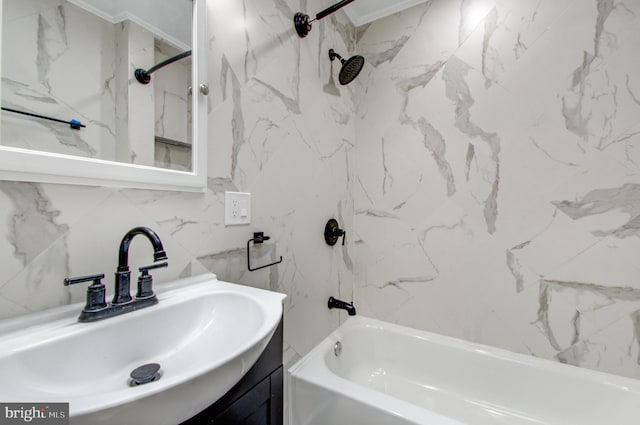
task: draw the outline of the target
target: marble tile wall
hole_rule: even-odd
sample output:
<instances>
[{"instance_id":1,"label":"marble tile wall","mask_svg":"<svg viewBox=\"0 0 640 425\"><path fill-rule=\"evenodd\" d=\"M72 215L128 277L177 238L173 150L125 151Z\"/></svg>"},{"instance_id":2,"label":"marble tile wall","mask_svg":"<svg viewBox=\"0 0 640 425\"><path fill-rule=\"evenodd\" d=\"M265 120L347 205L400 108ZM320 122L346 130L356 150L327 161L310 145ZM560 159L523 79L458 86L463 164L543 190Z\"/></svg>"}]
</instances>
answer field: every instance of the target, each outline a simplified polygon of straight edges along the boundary
<instances>
[{"instance_id":1,"label":"marble tile wall","mask_svg":"<svg viewBox=\"0 0 640 425\"><path fill-rule=\"evenodd\" d=\"M117 128L116 137L117 161L149 166L155 166L155 147L154 140L156 111L155 110L155 84L143 85L130 76L139 68L147 69L156 64L154 47L155 41L155 35L133 21L126 21L116 25L118 55L116 59L117 63L116 84L118 88L116 99Z\"/></svg>"},{"instance_id":2,"label":"marble tile wall","mask_svg":"<svg viewBox=\"0 0 640 425\"><path fill-rule=\"evenodd\" d=\"M434 0L358 29L357 49L369 62L357 86L355 213L355 300L361 314L575 365L640 378L640 124L640 3L632 0Z\"/></svg>"},{"instance_id":3,"label":"marble tile wall","mask_svg":"<svg viewBox=\"0 0 640 425\"><path fill-rule=\"evenodd\" d=\"M171 268L156 272L157 282L212 270L223 280L286 292L285 361L290 365L337 326L341 313L326 310L325 301L330 294L355 301L361 314L572 364L639 378L640 304L638 218L640 183L640 127L634 119L640 110L639 7L636 1L530 0L435 0L355 30L341 12L316 24L308 38L300 41L290 24L294 12L320 10L332 2L280 0L209 1L210 52L209 143L209 185L205 194L0 182L0 268L0 317L11 317L84 299L84 288L63 288L63 277L115 270L117 247L123 234L132 226L147 225L159 232L169 253ZM223 193L226 189L253 192L253 223L248 227L223 226ZM337 86L326 53L328 49L364 55L368 62L362 75L348 87ZM253 231L261 230L272 236L271 242L252 253L256 262L285 257L278 267L247 273L244 248ZM356 233L343 248L328 248L321 237L325 221L332 216ZM133 241L131 265L140 266L151 260L145 242Z\"/></svg>"},{"instance_id":4,"label":"marble tile wall","mask_svg":"<svg viewBox=\"0 0 640 425\"><path fill-rule=\"evenodd\" d=\"M2 106L67 120L76 119L87 125L83 130L74 130L60 124L6 112L2 113L2 144L17 147L65 154L114 160L116 156L115 99L115 62L116 56L115 27L80 8L63 0L7 0L3 2L2 87Z\"/></svg>"},{"instance_id":5,"label":"marble tile wall","mask_svg":"<svg viewBox=\"0 0 640 425\"><path fill-rule=\"evenodd\" d=\"M188 116L188 108L191 98L189 91L191 84L191 58L185 58L163 69L166 72L159 72L153 76L154 84L155 119L155 135L184 143L190 143L187 133L187 127L191 121ZM159 40L155 40L155 48L154 63L160 63L182 52Z\"/></svg>"},{"instance_id":6,"label":"marble tile wall","mask_svg":"<svg viewBox=\"0 0 640 425\"><path fill-rule=\"evenodd\" d=\"M191 58L185 58L163 69L163 72L159 72L153 75L153 80L155 111L155 149L154 156L156 166L180 170L192 170L191 129L192 124L191 113L192 98L190 93L192 68L191 67ZM182 52L156 38L155 43L155 54L154 63L160 63ZM178 146L160 142L158 137L188 144L188 146Z\"/></svg>"},{"instance_id":7,"label":"marble tile wall","mask_svg":"<svg viewBox=\"0 0 640 425\"><path fill-rule=\"evenodd\" d=\"M326 309L326 299L331 295L351 297L353 269L353 240L347 239L347 247L328 248L323 239L324 223L333 216L352 230L355 132L353 93L348 89L332 86L331 65L326 53L332 47L345 52L355 50L355 33L345 16L339 13L316 24L308 38L300 41L292 26L294 12L326 8L330 1L256 0L221 0L208 2L210 60L209 133L209 185L206 193L186 193L11 182L0 182L0 318L8 318L84 299L85 287L63 287L63 277L105 272L109 288L116 265L118 245L124 233L134 226L145 225L159 232L168 253L170 268L155 272L155 282L212 271L225 280L287 293L285 309L285 361L290 364L310 349L338 325L339 312ZM252 225L224 227L223 214L225 190L252 192ZM284 260L279 266L251 273L246 270L245 244L255 231L264 231L272 239L251 255L256 264L283 256ZM152 262L147 241L135 239L130 250L132 268Z\"/></svg>"},{"instance_id":8,"label":"marble tile wall","mask_svg":"<svg viewBox=\"0 0 640 425\"><path fill-rule=\"evenodd\" d=\"M2 129L1 144L50 152L184 170L191 168L189 148L171 148L167 145L154 147L154 127L158 136L185 142L189 137L187 128L191 123L187 113L189 68L183 61L154 75L153 84L145 86L130 77L137 67L147 69L165 59L177 50L155 38L153 33L129 20L114 25L65 0L7 0L2 3L5 18L1 27L5 41L2 48L4 66L2 70L3 106L65 120L76 119L86 124L86 128L75 130L61 124L6 112L1 114Z\"/></svg>"}]
</instances>

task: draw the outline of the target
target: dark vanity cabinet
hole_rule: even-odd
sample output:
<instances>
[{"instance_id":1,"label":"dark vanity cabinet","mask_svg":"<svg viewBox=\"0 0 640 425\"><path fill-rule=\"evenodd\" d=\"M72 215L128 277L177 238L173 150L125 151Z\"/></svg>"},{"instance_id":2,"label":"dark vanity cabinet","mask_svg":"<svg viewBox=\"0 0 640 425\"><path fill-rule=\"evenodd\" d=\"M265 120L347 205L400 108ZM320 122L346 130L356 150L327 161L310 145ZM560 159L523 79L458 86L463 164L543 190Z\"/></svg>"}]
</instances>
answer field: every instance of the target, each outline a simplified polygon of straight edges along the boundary
<instances>
[{"instance_id":1,"label":"dark vanity cabinet","mask_svg":"<svg viewBox=\"0 0 640 425\"><path fill-rule=\"evenodd\" d=\"M282 364L283 330L283 325L281 321L269 344L254 365L240 381L227 393L221 398L202 412L179 425L283 425L283 368Z\"/></svg>"}]
</instances>

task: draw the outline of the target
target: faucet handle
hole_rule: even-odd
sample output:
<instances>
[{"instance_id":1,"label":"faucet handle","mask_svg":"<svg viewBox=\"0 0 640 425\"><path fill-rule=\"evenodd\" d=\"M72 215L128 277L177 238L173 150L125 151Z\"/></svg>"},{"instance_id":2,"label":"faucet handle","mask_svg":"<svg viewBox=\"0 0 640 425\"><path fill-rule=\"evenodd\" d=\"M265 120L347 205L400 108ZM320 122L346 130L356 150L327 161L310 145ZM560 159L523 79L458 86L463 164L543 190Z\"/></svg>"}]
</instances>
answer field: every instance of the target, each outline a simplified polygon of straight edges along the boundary
<instances>
[{"instance_id":1,"label":"faucet handle","mask_svg":"<svg viewBox=\"0 0 640 425\"><path fill-rule=\"evenodd\" d=\"M141 273L138 279L138 286L136 296L137 299L149 299L155 297L152 286L153 282L153 278L149 273L150 270L167 267L169 262L163 262L159 263L141 267L138 269Z\"/></svg>"},{"instance_id":2,"label":"faucet handle","mask_svg":"<svg viewBox=\"0 0 640 425\"><path fill-rule=\"evenodd\" d=\"M83 310L85 312L89 312L101 310L107 307L105 299L106 292L105 287L101 280L106 276L103 274L98 274L96 275L92 275L73 278L64 278L64 285L67 286L92 281L93 283L87 288L86 304Z\"/></svg>"},{"instance_id":3,"label":"faucet handle","mask_svg":"<svg viewBox=\"0 0 640 425\"><path fill-rule=\"evenodd\" d=\"M138 270L144 274L149 272L148 271L150 270L167 267L168 266L168 262L161 262L163 263L159 263L141 267Z\"/></svg>"}]
</instances>

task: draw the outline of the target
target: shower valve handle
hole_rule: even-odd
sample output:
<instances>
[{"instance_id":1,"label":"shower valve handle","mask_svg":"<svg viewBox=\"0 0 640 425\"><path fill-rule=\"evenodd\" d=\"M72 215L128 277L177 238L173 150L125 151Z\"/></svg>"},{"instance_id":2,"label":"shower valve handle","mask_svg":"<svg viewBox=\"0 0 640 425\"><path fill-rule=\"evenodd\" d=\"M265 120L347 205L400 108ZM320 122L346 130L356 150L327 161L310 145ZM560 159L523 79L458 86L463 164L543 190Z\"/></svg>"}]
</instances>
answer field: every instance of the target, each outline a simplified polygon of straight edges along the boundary
<instances>
[{"instance_id":1,"label":"shower valve handle","mask_svg":"<svg viewBox=\"0 0 640 425\"><path fill-rule=\"evenodd\" d=\"M344 247L346 236L346 231L339 228L338 222L334 219L330 219L326 224L324 234L325 242L330 246L334 246L337 242L338 238L342 237L342 244Z\"/></svg>"},{"instance_id":2,"label":"shower valve handle","mask_svg":"<svg viewBox=\"0 0 640 425\"><path fill-rule=\"evenodd\" d=\"M334 229L333 234L338 237L342 237L342 246L346 245L345 244L346 235L346 231L342 229Z\"/></svg>"}]
</instances>

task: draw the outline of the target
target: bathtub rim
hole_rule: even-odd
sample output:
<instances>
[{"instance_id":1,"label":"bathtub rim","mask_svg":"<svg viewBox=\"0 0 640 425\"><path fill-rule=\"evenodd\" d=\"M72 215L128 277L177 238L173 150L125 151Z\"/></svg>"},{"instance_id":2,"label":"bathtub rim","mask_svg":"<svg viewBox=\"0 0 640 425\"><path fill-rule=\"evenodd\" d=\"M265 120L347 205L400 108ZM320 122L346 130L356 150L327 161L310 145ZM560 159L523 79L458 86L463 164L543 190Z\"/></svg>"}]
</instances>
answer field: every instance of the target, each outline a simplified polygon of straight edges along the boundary
<instances>
[{"instance_id":1,"label":"bathtub rim","mask_svg":"<svg viewBox=\"0 0 640 425\"><path fill-rule=\"evenodd\" d=\"M288 413L291 425L293 422L292 392L294 379L301 380L331 392L337 392L346 397L371 406L378 410L382 410L377 406L391 404L391 413L413 424L423 424L425 412L428 412L443 425L464 425L464 423L452 418L387 394L382 393L351 381L338 375L328 368L324 359L325 355L332 350L335 343L343 338L345 333L357 328L378 329L385 330L472 353L522 365L526 367L542 368L558 375L599 384L608 387L640 396L640 380L633 378L561 363L551 360L532 356L436 333L403 326L362 316L350 317L307 354L287 370L289 404Z\"/></svg>"},{"instance_id":2,"label":"bathtub rim","mask_svg":"<svg viewBox=\"0 0 640 425\"><path fill-rule=\"evenodd\" d=\"M290 425L294 424L292 400L293 400L294 379L319 387L332 393L338 392L344 397L369 406L376 411L381 411L396 417L408 424L423 425L426 419L435 424L442 425L467 425L460 421L392 396L374 390L348 380L334 373L324 365L324 357L327 350L332 350L334 345L339 340L338 333L357 327L372 327L367 325L372 321L382 325L386 323L372 319L355 316L351 317L316 346L306 355L287 370L287 386L288 406L287 413Z\"/></svg>"},{"instance_id":3,"label":"bathtub rim","mask_svg":"<svg viewBox=\"0 0 640 425\"><path fill-rule=\"evenodd\" d=\"M289 370L300 370L302 366L307 363L313 358L322 357L327 348L331 348L341 338L336 338L336 335L341 335L353 328L364 328L388 330L434 343L441 344L466 351L471 351L498 359L510 361L524 365L545 367L564 375L577 375L581 378L588 377L590 381L618 386L637 390L640 397L640 379L638 379L559 362L530 355L515 352L500 348L432 332L408 327L363 316L350 317L324 339L321 343L316 346L305 356L289 368ZM606 382L606 380L617 381L621 382Z\"/></svg>"}]
</instances>

